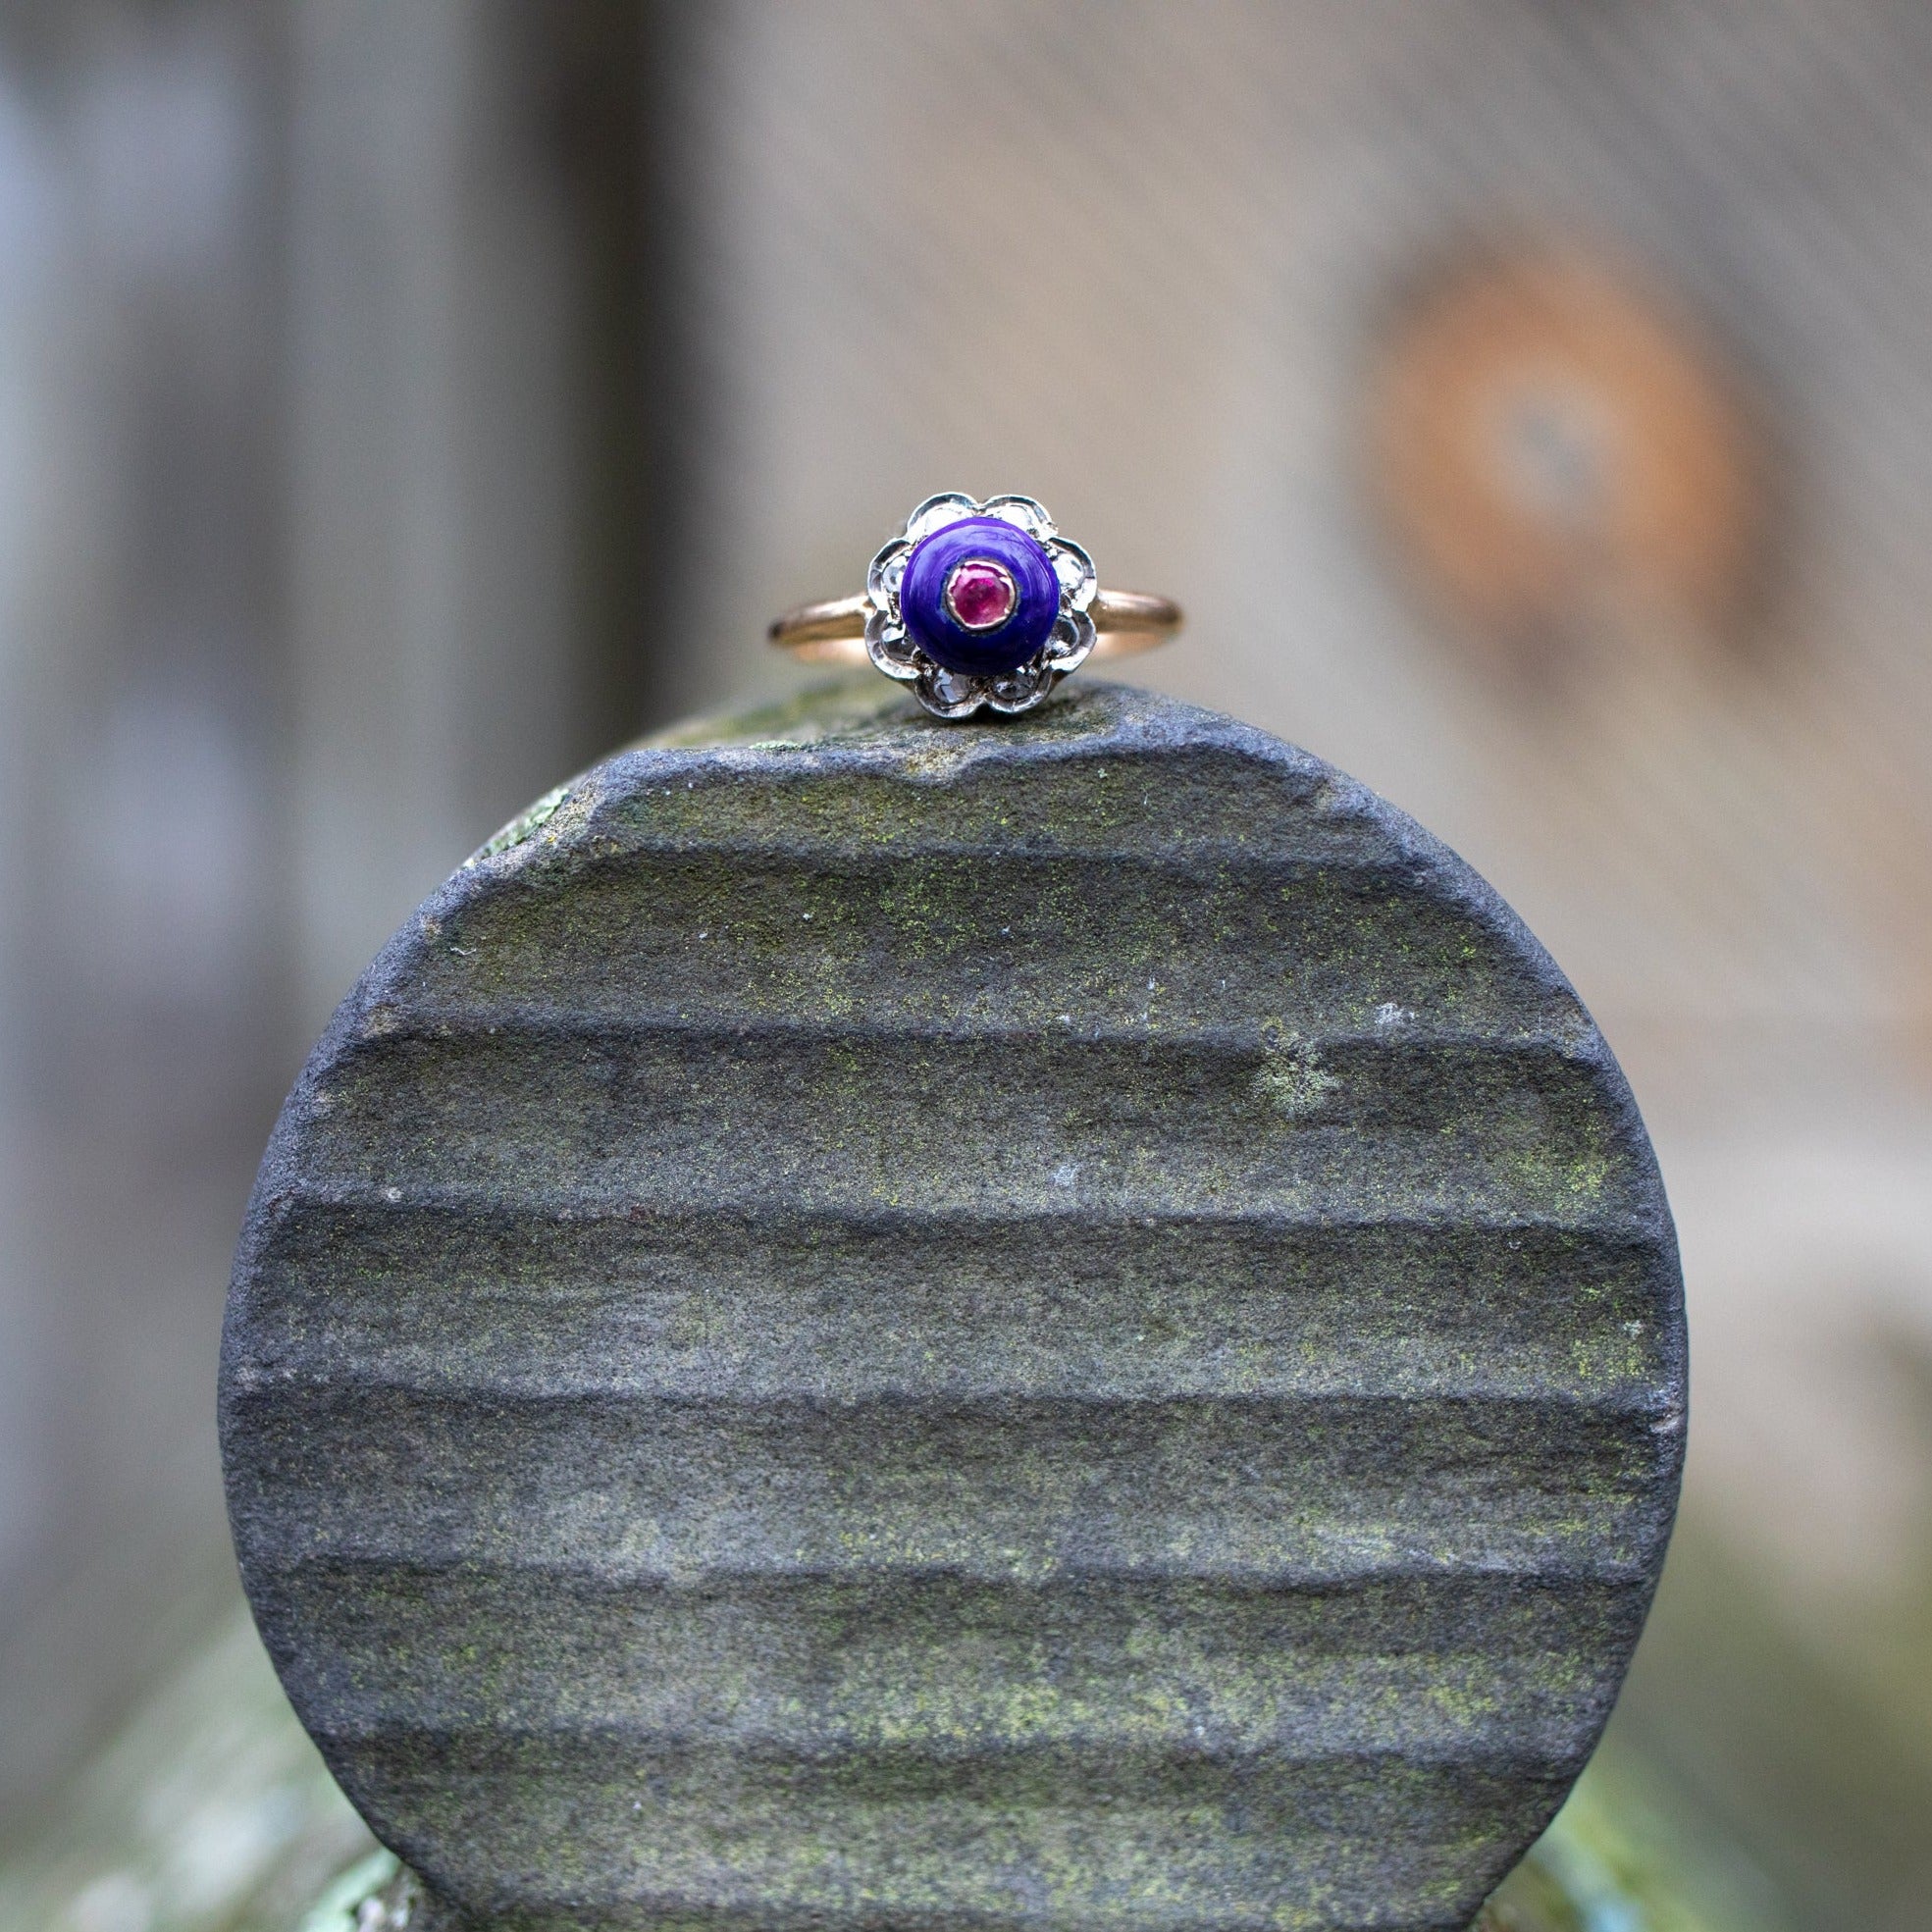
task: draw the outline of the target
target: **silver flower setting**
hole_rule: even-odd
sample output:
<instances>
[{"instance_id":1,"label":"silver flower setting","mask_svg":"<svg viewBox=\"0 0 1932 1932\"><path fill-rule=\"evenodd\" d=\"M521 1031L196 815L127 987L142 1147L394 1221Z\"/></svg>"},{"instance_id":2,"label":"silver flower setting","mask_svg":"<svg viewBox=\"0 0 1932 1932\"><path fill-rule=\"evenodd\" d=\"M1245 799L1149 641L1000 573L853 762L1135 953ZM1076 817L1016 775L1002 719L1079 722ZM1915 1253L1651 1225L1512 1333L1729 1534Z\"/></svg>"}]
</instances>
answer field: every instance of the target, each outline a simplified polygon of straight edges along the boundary
<instances>
[{"instance_id":1,"label":"silver flower setting","mask_svg":"<svg viewBox=\"0 0 1932 1932\"><path fill-rule=\"evenodd\" d=\"M912 512L902 532L880 549L868 569L864 646L874 666L907 686L929 712L952 721L971 717L983 709L1010 715L1029 711L1089 655L1097 638L1090 608L1099 590L1095 570L1084 548L1061 537L1043 505L1029 497L1010 494L978 501L962 493L934 495Z\"/></svg>"}]
</instances>

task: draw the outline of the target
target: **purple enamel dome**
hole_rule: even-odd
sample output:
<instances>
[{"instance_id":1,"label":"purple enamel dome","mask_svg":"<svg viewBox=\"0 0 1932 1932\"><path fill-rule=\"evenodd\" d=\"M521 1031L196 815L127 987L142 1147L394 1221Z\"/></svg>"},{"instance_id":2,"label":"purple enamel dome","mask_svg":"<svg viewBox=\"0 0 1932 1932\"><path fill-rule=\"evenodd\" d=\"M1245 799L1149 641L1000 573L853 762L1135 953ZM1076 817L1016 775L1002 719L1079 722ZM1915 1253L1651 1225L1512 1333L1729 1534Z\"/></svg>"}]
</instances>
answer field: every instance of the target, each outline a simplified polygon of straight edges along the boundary
<instances>
[{"instance_id":1,"label":"purple enamel dome","mask_svg":"<svg viewBox=\"0 0 1932 1932\"><path fill-rule=\"evenodd\" d=\"M943 527L918 543L908 559L899 590L901 618L911 639L948 672L981 676L1012 671L1034 656L1050 636L1060 608L1060 584L1048 552L1032 536L1001 518L975 515ZM1002 620L969 628L957 614L948 588L958 570L960 589L971 588L973 600L960 606L972 616L987 608L987 586L994 573L970 569L974 565L995 565L1013 584L1012 607Z\"/></svg>"}]
</instances>

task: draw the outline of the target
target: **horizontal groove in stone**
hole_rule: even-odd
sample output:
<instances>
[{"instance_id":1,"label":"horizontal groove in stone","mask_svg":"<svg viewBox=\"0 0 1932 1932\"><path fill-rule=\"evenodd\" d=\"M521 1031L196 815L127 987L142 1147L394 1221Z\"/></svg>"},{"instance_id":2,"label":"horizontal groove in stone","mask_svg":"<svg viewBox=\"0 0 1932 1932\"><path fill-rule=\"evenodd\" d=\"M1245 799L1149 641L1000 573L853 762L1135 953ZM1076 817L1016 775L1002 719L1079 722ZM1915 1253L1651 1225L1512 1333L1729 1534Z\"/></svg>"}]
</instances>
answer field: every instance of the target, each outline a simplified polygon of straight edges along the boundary
<instances>
[{"instance_id":1,"label":"horizontal groove in stone","mask_svg":"<svg viewBox=\"0 0 1932 1932\"><path fill-rule=\"evenodd\" d=\"M1554 1772L1579 1769L1603 1716L1579 1713L1561 1731L1528 1722L1511 1735L1479 1729L1431 1733L1427 1720L1414 1732L1322 1737L1320 1712L1284 1712L1282 1734L1241 1739L1183 1718L1171 1729L1100 1726L1034 1738L906 1727L887 1737L840 1735L791 1736L719 1724L683 1732L599 1721L524 1724L513 1718L451 1724L403 1720L368 1727L330 1725L314 1733L319 1746L379 1759L387 1752L438 1759L455 1774L617 1776L647 1764L658 1776L728 1754L750 1790L848 1786L874 1779L915 1786L926 1781L968 1802L975 1780L991 1785L1097 1771L1124 1757L1140 1760L1148 1776L1250 1771L1278 1780L1390 1762L1447 1771L1535 1768ZM1447 1659L1442 1689L1453 1692L1454 1659ZM1400 1684L1375 1684L1370 1691L1397 1696Z\"/></svg>"},{"instance_id":2,"label":"horizontal groove in stone","mask_svg":"<svg viewBox=\"0 0 1932 1932\"><path fill-rule=\"evenodd\" d=\"M714 1218L716 1227L757 1230L791 1226L893 1238L926 1229L965 1241L1035 1227L1043 1238L1072 1241L1096 1234L1192 1230L1285 1243L1332 1234L1349 1240L1396 1234L1429 1241L1462 1232L1665 1252L1668 1238L1645 1202L1620 1202L1590 1217L1500 1209L1492 1214L1424 1209L1378 1201L1327 1212L1233 1200L1199 1209L1150 1208L1123 1213L1116 1203L1083 1203L1066 1189L1039 1206L995 1198L933 1208L909 1208L871 1198L824 1206L766 1200L719 1207L709 1196L690 1202L585 1201L580 1189L535 1186L515 1192L455 1181L401 1190L328 1175L310 1176L288 1172L260 1204L267 1227L289 1227L311 1215L366 1215L378 1224L401 1229L418 1218L463 1220L480 1227L550 1235L577 1229L649 1228Z\"/></svg>"},{"instance_id":3,"label":"horizontal groove in stone","mask_svg":"<svg viewBox=\"0 0 1932 1932\"><path fill-rule=\"evenodd\" d=\"M1152 1926L1464 1927L1455 1902L1501 1868L1526 1820L1547 1813L1575 1766L1503 1758L1434 1763L1371 1757L1301 1763L1110 1754L971 1765L769 1765L697 1753L649 1767L578 1763L566 1749L549 1759L417 1760L372 1749L363 1758L375 1815L406 1808L432 1843L442 1821L493 1813L508 1781L528 1795L494 1837L504 1881L492 1902L500 1909L617 1909L621 1922L782 1926L818 1921L858 1927L1144 1927ZM564 1870L596 1875L562 1890L556 1845L568 1843L574 1855Z\"/></svg>"},{"instance_id":4,"label":"horizontal groove in stone","mask_svg":"<svg viewBox=\"0 0 1932 1932\"><path fill-rule=\"evenodd\" d=\"M241 1387L272 1379L388 1381L425 1389L857 1397L882 1393L1256 1394L1329 1391L1635 1399L1667 1368L1669 1272L1654 1244L1528 1229L1284 1228L1240 1221L1069 1227L1053 1217L964 1227L889 1218L877 1224L790 1216L735 1222L710 1214L557 1220L379 1202L293 1205L266 1240L233 1364Z\"/></svg>"},{"instance_id":5,"label":"horizontal groove in stone","mask_svg":"<svg viewBox=\"0 0 1932 1932\"><path fill-rule=\"evenodd\" d=\"M1338 868L1292 862L1180 867L1133 860L1113 865L1105 898L1093 893L1090 862L967 853L802 861L757 852L588 859L561 889L543 873L477 898L421 938L408 976L386 987L380 1003L403 1013L491 1015L506 1005L535 1003L559 1012L625 1017L665 1008L699 1017L1027 1029L1066 1013L1078 1030L1155 1025L1170 1033L1247 1020L1320 1033L1384 1025L1512 1033L1540 1027L1580 1038L1593 1030L1575 1000L1501 948L1471 949L1467 913L1422 891L1412 870Z\"/></svg>"},{"instance_id":6,"label":"horizontal groove in stone","mask_svg":"<svg viewBox=\"0 0 1932 1932\"><path fill-rule=\"evenodd\" d=\"M1494 1575L1373 1581L1350 1588L1263 1592L1205 1582L1080 1578L1034 1586L931 1578L714 1580L701 1587L639 1592L516 1570L446 1570L308 1560L282 1571L282 1607L265 1629L306 1695L332 1712L332 1735L342 1743L407 1731L449 1737L490 1725L532 1738L572 1736L645 1755L728 1737L758 1755L822 1757L903 1747L941 1756L1069 1746L1233 1753L1294 1749L1318 1756L1374 1754L1411 1744L1427 1757L1452 1755L1487 1738L1550 1759L1583 1752L1605 1712L1606 1688L1573 1667L1577 1647L1626 1640L1641 1619L1643 1593L1634 1582L1562 1585ZM534 1623L543 1636L535 1648L506 1635Z\"/></svg>"},{"instance_id":7,"label":"horizontal groove in stone","mask_svg":"<svg viewBox=\"0 0 1932 1932\"><path fill-rule=\"evenodd\" d=\"M937 1827L960 1829L988 1806L1039 1817L1111 1799L1131 1804L1165 1795L1247 1795L1256 1805L1287 1812L1337 1790L1368 1795L1367 1811L1430 1799L1449 1810L1494 1776L1520 1776L1525 1766L1555 1771L1575 1766L1505 1749L1437 1758L1404 1758L1379 1751L1194 1753L1157 1746L1085 1751L1066 1749L995 1754L963 1766L935 1758L918 1747L812 1762L786 1757L755 1758L720 1741L666 1750L653 1765L653 1820L644 1833L673 1836L684 1792L728 1777L741 1797L744 1815L770 1803L804 1809L824 1799L855 1795L854 1825L922 1800L945 1800ZM635 1777L636 1754L628 1743L584 1741L476 1732L451 1738L434 1761L436 1775L457 1790L466 1779L540 1771L555 1799ZM367 1757L380 1760L380 1745Z\"/></svg>"},{"instance_id":8,"label":"horizontal groove in stone","mask_svg":"<svg viewBox=\"0 0 1932 1932\"><path fill-rule=\"evenodd\" d=\"M292 1579L310 1574L347 1584L366 1577L379 1588L452 1579L626 1600L790 1598L799 1592L821 1592L838 1600L862 1592L892 1601L899 1592L996 1593L1018 1600L1024 1593L1160 1593L1176 1598L1195 1592L1232 1600L1330 1602L1352 1595L1492 1589L1523 1598L1645 1588L1642 1573L1626 1557L1606 1548L1488 1555L1448 1564L1414 1552L1358 1553L1323 1571L1301 1566L1232 1572L1211 1566L1063 1563L1044 1575L974 1574L955 1564L896 1564L872 1570L844 1564L694 1568L641 1575L612 1573L570 1554L511 1552L481 1559L466 1553L326 1548L292 1540L281 1547L263 1544L255 1568L264 1578Z\"/></svg>"},{"instance_id":9,"label":"horizontal groove in stone","mask_svg":"<svg viewBox=\"0 0 1932 1932\"><path fill-rule=\"evenodd\" d=\"M1023 1054L997 1042L679 1030L557 1039L490 1034L382 1039L358 1048L310 1099L299 1177L311 1187L497 1185L513 1200L521 1190L574 1187L584 1197L646 1205L703 1195L721 1209L761 1199L804 1209L868 1202L944 1211L1003 1200L1016 1209L1109 1202L1124 1213L1207 1211L1228 1204L1355 1217L1382 1207L1409 1212L1591 1216L1638 1204L1651 1178L1617 1136L1600 1065L1548 1051L1345 1049L1324 1056L1150 1043L1039 1042Z\"/></svg>"},{"instance_id":10,"label":"horizontal groove in stone","mask_svg":"<svg viewBox=\"0 0 1932 1932\"><path fill-rule=\"evenodd\" d=\"M258 1438L250 1488L230 1497L246 1561L301 1550L569 1562L611 1576L676 1575L717 1568L954 1566L972 1575L1043 1576L1064 1564L1321 1574L1336 1563L1407 1554L1438 1564L1644 1553L1659 1531L1655 1474L1676 1452L1645 1413L1604 1414L1573 1405L1327 1397L1242 1401L676 1404L595 1397L533 1399L292 1386L231 1391L227 1421Z\"/></svg>"},{"instance_id":11,"label":"horizontal groove in stone","mask_svg":"<svg viewBox=\"0 0 1932 1932\"><path fill-rule=\"evenodd\" d=\"M1279 1932L1288 1908L1264 1877L1230 1894L1222 1875L1204 1866L1191 1903L1179 1900L1162 1874L1129 1879L1130 1867L1100 1842L1112 1875L1103 1894L1089 1898L1056 1890L1051 1906L1034 1913L1017 1901L1032 1888L1024 1877L1015 1877L1006 1893L984 1904L957 1905L957 1892L915 1895L902 1885L884 1905L882 1889L869 1879L845 1879L846 1892L823 1891L807 1900L774 1902L767 1893L724 1882L701 1896L667 1889L585 1897L581 1890L494 1893L475 1909L510 1911L516 1932L585 1932L586 1923L619 1932L823 1932L829 1923L854 1932ZM1401 1906L1335 1916L1325 1904L1296 1909L1290 1921L1298 1932L1467 1932L1469 1913L1450 1903L1418 1917L1418 1907L1405 1899ZM1471 1840L1469 1848L1483 1854L1500 1840L1492 1835ZM1513 1859L1493 1853L1498 1879ZM1137 1882L1148 1903L1131 1900L1127 1889ZM963 1847L949 1855L957 1866L966 1855ZM453 1879L443 1888L455 1897Z\"/></svg>"},{"instance_id":12,"label":"horizontal groove in stone","mask_svg":"<svg viewBox=\"0 0 1932 1932\"><path fill-rule=\"evenodd\" d=\"M346 1044L339 1064L347 1078L364 1077L376 1063L425 1053L494 1050L534 1055L728 1053L806 1058L861 1048L894 1060L930 1056L935 1070L1024 1050L1049 1057L1059 1071L1102 1070L1121 1058L1153 1070L1240 1066L1257 1070L1291 1056L1362 1074L1398 1095L1419 1085L1418 1069L1434 1079L1462 1075L1479 1089L1501 1078L1600 1078L1607 1055L1594 1033L1412 1024L1346 1026L1314 1033L1269 1023L1217 1020L1178 1030L1128 1023L1071 1028L1051 1013L1030 1015L1019 1030L1002 1021L865 1020L740 1012L688 1014L669 1001L610 1013L513 1002L488 1009L372 1009L358 1039Z\"/></svg>"},{"instance_id":13,"label":"horizontal groove in stone","mask_svg":"<svg viewBox=\"0 0 1932 1932\"><path fill-rule=\"evenodd\" d=\"M1606 1058L1600 1039L1588 1032L1537 1027L1428 1026L1417 1022L1306 1030L1278 1025L1273 1017L1254 1021L1181 1018L1181 1024L1154 1024L1144 1016L1074 1026L1071 1017L1039 1010L1012 1018L891 1017L856 1022L847 1018L695 1007L691 1003L667 998L609 1013L534 1001L482 1006L380 1003L368 1011L360 1038L347 1046L339 1063L345 1072L357 1073L368 1060L436 1047L495 1044L533 1052L646 1051L676 1046L788 1053L842 1048L862 1039L882 1053L977 1055L1022 1051L1087 1058L1123 1054L1160 1063L1185 1060L1268 1062L1285 1053L1384 1066L1385 1077L1399 1078L1402 1068L1438 1059L1479 1078L1501 1065L1597 1070Z\"/></svg>"}]
</instances>

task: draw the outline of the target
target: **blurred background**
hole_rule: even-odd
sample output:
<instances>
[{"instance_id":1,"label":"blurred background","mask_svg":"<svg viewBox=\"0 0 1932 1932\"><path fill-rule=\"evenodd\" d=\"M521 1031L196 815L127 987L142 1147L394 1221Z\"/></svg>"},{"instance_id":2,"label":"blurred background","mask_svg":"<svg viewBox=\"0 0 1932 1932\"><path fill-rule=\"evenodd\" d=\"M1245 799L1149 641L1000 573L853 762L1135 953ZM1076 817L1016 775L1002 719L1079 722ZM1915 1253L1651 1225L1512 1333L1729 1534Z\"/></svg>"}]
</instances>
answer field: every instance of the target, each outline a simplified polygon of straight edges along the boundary
<instances>
[{"instance_id":1,"label":"blurred background","mask_svg":"<svg viewBox=\"0 0 1932 1932\"><path fill-rule=\"evenodd\" d=\"M521 805L606 749L683 712L795 688L760 637L774 610L857 586L869 553L930 491L1036 493L1116 582L1178 594L1192 629L1144 680L1274 729L1352 770L1448 839L1512 901L1566 966L1624 1061L1656 1138L1683 1235L1696 1362L1690 1473L1679 1543L1609 1748L1645 1800L1697 1844L1747 1922L1884 1931L1932 1923L1932 9L1914 0L0 0L0 1923L116 1932L273 1918L263 1887L311 1885L361 1843L346 1818L314 1831L316 1766L281 1732L209 1736L202 1714L237 1684L272 1701L233 1580L213 1440L213 1371L229 1256L262 1141L307 1045L367 958L422 895Z\"/></svg>"}]
</instances>

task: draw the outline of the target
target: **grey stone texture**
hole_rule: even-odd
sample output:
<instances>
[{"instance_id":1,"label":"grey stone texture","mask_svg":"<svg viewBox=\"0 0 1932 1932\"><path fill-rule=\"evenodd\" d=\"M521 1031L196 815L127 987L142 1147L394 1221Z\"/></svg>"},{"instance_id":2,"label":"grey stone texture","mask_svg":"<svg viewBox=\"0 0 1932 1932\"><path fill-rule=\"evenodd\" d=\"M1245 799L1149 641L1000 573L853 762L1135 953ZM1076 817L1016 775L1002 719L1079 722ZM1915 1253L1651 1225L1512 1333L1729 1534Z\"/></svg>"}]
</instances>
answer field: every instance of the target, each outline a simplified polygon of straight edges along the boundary
<instances>
[{"instance_id":1,"label":"grey stone texture","mask_svg":"<svg viewBox=\"0 0 1932 1932\"><path fill-rule=\"evenodd\" d=\"M1022 722L949 728L875 680L620 754L535 808L454 876L377 958L317 1047L272 1137L238 1255L225 1339L221 1417L233 1527L255 1615L290 1697L351 1799L451 1914L505 1927L1460 1928L1550 1816L1601 1732L1662 1563L1683 1458L1686 1362L1680 1276L1667 1206L1640 1117L1605 1043L1557 968L1492 891L1413 822L1319 759L1222 716L1083 679Z\"/></svg>"}]
</instances>

